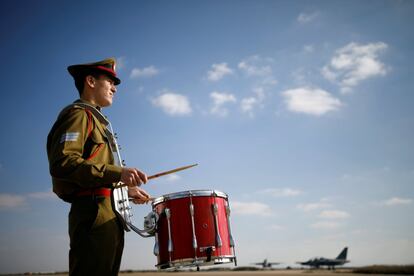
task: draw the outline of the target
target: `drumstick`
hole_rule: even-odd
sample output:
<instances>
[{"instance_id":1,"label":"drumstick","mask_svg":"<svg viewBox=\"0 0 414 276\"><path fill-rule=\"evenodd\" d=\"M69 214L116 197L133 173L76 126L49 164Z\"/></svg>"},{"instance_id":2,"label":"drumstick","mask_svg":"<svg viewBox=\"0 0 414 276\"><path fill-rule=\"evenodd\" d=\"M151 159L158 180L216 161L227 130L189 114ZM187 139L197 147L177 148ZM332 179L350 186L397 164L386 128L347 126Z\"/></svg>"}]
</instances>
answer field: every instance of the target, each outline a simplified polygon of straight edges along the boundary
<instances>
[{"instance_id":1,"label":"drumstick","mask_svg":"<svg viewBox=\"0 0 414 276\"><path fill-rule=\"evenodd\" d=\"M181 167L171 170L162 172L152 175L147 178L148 180L156 178L173 173L183 170L188 169L192 167L199 165L197 164L194 164L190 165ZM118 185L114 188L119 188L127 186L126 184L120 184L122 185Z\"/></svg>"},{"instance_id":2,"label":"drumstick","mask_svg":"<svg viewBox=\"0 0 414 276\"><path fill-rule=\"evenodd\" d=\"M192 167L199 165L197 164L193 164L191 165L185 166L171 170L155 174L148 177L148 179L158 178L158 177L162 176L176 172L183 170L188 169Z\"/></svg>"}]
</instances>

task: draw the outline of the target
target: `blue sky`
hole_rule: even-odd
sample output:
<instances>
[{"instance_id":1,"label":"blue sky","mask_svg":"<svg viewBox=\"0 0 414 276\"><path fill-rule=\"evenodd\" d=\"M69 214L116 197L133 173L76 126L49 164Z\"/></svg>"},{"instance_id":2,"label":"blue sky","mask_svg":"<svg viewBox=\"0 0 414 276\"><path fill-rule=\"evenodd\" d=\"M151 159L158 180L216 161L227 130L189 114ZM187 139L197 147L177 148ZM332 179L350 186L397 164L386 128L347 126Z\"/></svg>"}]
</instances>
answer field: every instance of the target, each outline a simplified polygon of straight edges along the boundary
<instances>
[{"instance_id":1,"label":"blue sky","mask_svg":"<svg viewBox=\"0 0 414 276\"><path fill-rule=\"evenodd\" d=\"M218 189L228 194L232 210L232 226L240 266L267 259L289 265L316 256L335 257L344 246L348 246L351 265L414 263L414 202L413 99L412 32L414 5L412 1L124 1L115 4L109 1L2 1L0 21L2 90L0 161L0 273L10 272L67 270L67 213L70 207L52 194L45 148L46 136L60 109L78 97L72 80L66 69L67 65L115 57L119 60L117 68L121 81L113 106L105 110L119 136L123 157L128 165L138 167L150 174L188 164L199 163L198 167L150 182L145 188L153 196L194 189ZM127 233L122 269L152 269L157 261L152 254L153 239L144 239L133 233ZM148 205L133 208L137 226L151 209Z\"/></svg>"}]
</instances>

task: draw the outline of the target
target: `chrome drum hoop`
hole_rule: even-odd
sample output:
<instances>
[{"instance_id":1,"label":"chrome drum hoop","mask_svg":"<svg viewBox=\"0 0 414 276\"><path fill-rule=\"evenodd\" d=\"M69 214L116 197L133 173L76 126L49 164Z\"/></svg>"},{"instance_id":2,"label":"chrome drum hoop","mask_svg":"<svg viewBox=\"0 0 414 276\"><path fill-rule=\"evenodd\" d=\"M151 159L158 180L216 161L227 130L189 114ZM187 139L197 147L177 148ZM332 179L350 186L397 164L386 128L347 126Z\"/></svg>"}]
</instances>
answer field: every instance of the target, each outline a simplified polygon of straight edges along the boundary
<instances>
[{"instance_id":1,"label":"chrome drum hoop","mask_svg":"<svg viewBox=\"0 0 414 276\"><path fill-rule=\"evenodd\" d=\"M155 266L159 269L178 268L186 267L203 266L232 263L237 258L233 255L226 255L222 256L217 256L211 257L211 261L207 262L207 258L206 257L196 258L198 259L192 258L188 258L175 260L171 262L169 262L162 264L158 264Z\"/></svg>"},{"instance_id":2,"label":"chrome drum hoop","mask_svg":"<svg viewBox=\"0 0 414 276\"><path fill-rule=\"evenodd\" d=\"M209 196L214 196L223 198L227 200L228 197L226 193L216 190L191 190L187 191L172 193L164 195L155 199L154 200L152 204L154 206L160 203L170 200L185 198L192 196L192 197Z\"/></svg>"}]
</instances>

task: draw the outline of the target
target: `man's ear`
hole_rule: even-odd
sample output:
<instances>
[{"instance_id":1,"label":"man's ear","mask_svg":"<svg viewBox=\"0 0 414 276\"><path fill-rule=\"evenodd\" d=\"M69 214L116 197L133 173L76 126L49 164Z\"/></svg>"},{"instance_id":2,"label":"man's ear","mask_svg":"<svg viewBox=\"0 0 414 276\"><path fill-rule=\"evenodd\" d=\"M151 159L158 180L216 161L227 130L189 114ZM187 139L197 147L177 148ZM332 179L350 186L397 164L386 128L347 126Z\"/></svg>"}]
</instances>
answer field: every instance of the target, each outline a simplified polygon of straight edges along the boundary
<instances>
[{"instance_id":1,"label":"man's ear","mask_svg":"<svg viewBox=\"0 0 414 276\"><path fill-rule=\"evenodd\" d=\"M85 79L85 85L87 85L91 88L94 88L95 87L96 79L91 75L87 75Z\"/></svg>"}]
</instances>

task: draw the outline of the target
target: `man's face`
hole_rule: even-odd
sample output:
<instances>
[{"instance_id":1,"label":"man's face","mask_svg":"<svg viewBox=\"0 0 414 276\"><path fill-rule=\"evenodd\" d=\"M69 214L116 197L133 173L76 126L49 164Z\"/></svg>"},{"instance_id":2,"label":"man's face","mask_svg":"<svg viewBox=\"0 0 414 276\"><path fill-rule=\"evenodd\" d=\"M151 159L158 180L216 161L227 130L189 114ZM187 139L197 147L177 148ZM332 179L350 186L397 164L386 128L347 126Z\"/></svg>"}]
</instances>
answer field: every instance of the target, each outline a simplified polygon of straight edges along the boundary
<instances>
[{"instance_id":1,"label":"man's face","mask_svg":"<svg viewBox=\"0 0 414 276\"><path fill-rule=\"evenodd\" d=\"M93 91L94 99L95 103L100 107L104 107L108 106L112 104L113 96L116 91L116 88L113 80L107 76L105 75L101 75L100 77L95 79L94 92Z\"/></svg>"}]
</instances>

